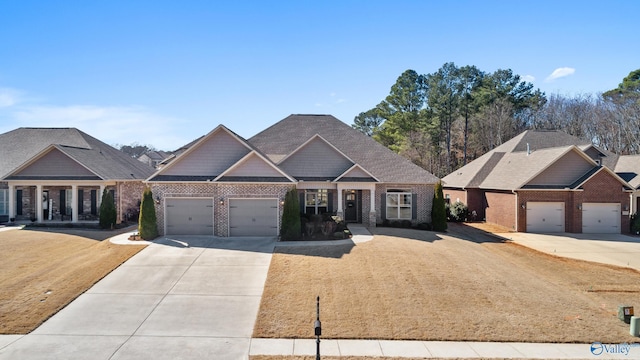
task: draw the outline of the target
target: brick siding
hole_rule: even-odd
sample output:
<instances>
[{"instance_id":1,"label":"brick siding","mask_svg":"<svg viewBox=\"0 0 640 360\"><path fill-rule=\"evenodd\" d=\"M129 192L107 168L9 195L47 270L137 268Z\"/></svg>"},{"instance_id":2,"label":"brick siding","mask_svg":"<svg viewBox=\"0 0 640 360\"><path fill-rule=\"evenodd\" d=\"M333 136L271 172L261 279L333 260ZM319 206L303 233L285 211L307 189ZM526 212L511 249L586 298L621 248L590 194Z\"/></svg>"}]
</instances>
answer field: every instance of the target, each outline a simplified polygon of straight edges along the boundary
<instances>
[{"instance_id":1,"label":"brick siding","mask_svg":"<svg viewBox=\"0 0 640 360\"><path fill-rule=\"evenodd\" d=\"M229 219L228 206L219 206L218 204L221 198L228 205L228 198L277 198L279 206L278 221L280 225L283 207L280 203L284 198L288 190L292 188L292 184L228 184L208 183L198 184L194 183L190 184L184 183L152 183L151 188L154 199L159 196L160 202L155 204L159 233L164 236L164 226L165 222L164 209L164 198L196 197L209 198L214 199L214 234L217 236L226 237L229 235L228 230L228 223Z\"/></svg>"}]
</instances>

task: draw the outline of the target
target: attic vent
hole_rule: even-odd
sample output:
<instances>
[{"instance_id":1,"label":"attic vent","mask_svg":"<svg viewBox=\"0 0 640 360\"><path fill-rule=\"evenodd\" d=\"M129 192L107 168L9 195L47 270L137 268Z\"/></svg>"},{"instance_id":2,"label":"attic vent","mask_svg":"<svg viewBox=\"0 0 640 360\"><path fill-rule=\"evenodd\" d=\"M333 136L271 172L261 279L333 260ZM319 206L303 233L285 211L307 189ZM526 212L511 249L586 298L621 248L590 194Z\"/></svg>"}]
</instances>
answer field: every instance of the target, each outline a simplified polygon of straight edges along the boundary
<instances>
[{"instance_id":1,"label":"attic vent","mask_svg":"<svg viewBox=\"0 0 640 360\"><path fill-rule=\"evenodd\" d=\"M595 159L595 161L598 166L602 165L602 160L600 159Z\"/></svg>"}]
</instances>

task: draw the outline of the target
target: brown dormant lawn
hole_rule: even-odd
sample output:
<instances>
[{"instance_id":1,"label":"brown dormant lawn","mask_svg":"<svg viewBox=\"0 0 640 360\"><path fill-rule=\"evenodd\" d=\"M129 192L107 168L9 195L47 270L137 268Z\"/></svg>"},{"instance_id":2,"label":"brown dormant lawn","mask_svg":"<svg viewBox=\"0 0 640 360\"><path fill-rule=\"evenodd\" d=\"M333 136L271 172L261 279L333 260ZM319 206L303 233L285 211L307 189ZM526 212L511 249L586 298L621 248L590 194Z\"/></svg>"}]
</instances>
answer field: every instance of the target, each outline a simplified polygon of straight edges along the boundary
<instances>
[{"instance_id":1,"label":"brown dormant lawn","mask_svg":"<svg viewBox=\"0 0 640 360\"><path fill-rule=\"evenodd\" d=\"M380 339L586 343L597 341L613 343L638 341L629 335L629 325L617 320L617 306L624 303L640 308L640 273L634 270L556 257L508 242L499 242L482 231L452 223L448 234L402 229L376 228L374 240L363 244L308 247L277 247L272 260L253 336L257 338L312 338L316 296L321 296L321 316L324 338L351 339Z\"/></svg>"},{"instance_id":2,"label":"brown dormant lawn","mask_svg":"<svg viewBox=\"0 0 640 360\"><path fill-rule=\"evenodd\" d=\"M0 231L0 334L25 334L33 330L39 325L89 288L95 283L132 256L141 250L144 246L115 245L106 240L99 241L118 232L91 230L85 231L68 229L51 231L41 230L16 230ZM76 233L83 236L71 235L64 232Z\"/></svg>"}]
</instances>

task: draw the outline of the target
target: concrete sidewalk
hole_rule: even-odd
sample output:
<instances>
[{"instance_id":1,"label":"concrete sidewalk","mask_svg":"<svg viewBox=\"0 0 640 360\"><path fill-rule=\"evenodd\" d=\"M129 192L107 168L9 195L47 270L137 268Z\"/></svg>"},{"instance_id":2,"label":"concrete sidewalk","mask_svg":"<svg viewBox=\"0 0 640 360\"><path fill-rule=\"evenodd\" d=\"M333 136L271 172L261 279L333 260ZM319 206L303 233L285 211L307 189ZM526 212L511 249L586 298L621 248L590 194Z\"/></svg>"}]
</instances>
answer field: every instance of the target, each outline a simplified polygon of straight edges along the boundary
<instances>
[{"instance_id":1,"label":"concrete sidewalk","mask_svg":"<svg viewBox=\"0 0 640 360\"><path fill-rule=\"evenodd\" d=\"M321 348L320 352L322 356L355 356L415 358L443 358L485 359L501 358L536 359L640 359L640 344L636 344L616 346L621 344L606 344L606 347L599 344L558 344L536 343L462 342L434 341L399 341L377 340L327 340L321 339ZM252 339L251 344L250 355L311 356L316 354L316 341L312 339Z\"/></svg>"}]
</instances>

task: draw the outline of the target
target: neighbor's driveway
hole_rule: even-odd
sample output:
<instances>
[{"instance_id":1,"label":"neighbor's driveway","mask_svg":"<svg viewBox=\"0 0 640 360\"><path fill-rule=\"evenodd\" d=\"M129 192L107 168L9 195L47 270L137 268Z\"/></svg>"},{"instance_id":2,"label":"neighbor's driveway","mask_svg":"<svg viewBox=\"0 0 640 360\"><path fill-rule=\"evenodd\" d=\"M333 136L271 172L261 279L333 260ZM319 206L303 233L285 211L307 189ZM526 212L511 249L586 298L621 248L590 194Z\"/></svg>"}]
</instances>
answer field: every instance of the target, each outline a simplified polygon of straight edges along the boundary
<instances>
[{"instance_id":1,"label":"neighbor's driveway","mask_svg":"<svg viewBox=\"0 0 640 360\"><path fill-rule=\"evenodd\" d=\"M22 337L0 351L0 359L172 359L236 359L248 357L251 337L275 242L275 238L243 238L181 237L175 240L163 239L149 246L110 274L30 334Z\"/></svg>"},{"instance_id":2,"label":"neighbor's driveway","mask_svg":"<svg viewBox=\"0 0 640 360\"><path fill-rule=\"evenodd\" d=\"M502 233L497 235L536 250L564 257L633 268L640 271L640 238L619 234L571 234L567 233L553 234L511 233Z\"/></svg>"}]
</instances>

